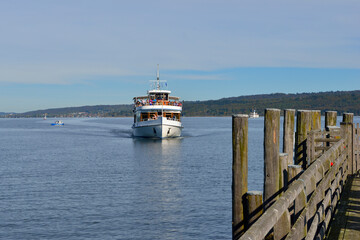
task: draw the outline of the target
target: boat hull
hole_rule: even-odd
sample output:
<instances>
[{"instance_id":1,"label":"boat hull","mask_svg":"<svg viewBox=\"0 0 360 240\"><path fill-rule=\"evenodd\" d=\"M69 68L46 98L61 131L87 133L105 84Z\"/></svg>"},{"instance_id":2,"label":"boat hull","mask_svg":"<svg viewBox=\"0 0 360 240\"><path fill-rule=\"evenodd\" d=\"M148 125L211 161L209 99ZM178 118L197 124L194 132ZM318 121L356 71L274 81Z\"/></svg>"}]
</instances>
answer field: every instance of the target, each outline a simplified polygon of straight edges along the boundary
<instances>
[{"instance_id":1,"label":"boat hull","mask_svg":"<svg viewBox=\"0 0 360 240\"><path fill-rule=\"evenodd\" d=\"M151 121L141 122L141 124L137 124L133 126L133 136L136 137L162 138L170 138L179 137L181 136L182 128L183 128L180 122L176 121L168 120L164 118L159 118L159 119Z\"/></svg>"}]
</instances>

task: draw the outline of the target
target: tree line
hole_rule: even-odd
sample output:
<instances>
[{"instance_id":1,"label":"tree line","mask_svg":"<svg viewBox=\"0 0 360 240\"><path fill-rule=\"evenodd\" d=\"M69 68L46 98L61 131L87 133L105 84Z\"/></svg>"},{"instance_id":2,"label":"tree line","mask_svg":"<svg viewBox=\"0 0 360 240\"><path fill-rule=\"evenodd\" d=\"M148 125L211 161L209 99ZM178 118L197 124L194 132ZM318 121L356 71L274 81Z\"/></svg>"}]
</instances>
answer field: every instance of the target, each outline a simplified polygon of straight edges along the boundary
<instances>
[{"instance_id":1,"label":"tree line","mask_svg":"<svg viewBox=\"0 0 360 240\"><path fill-rule=\"evenodd\" d=\"M183 101L183 116L229 116L240 113L247 114L254 109L262 116L265 108L294 109L317 109L323 112L329 110L338 111L339 114L346 112L351 112L356 115L360 115L360 90L354 91L342 91L330 92L308 93L284 94L285 93L264 94L224 98L216 100L200 101ZM121 105L102 105L48 109L14 114L15 113L0 115L0 117L44 117L45 113L49 117L129 117L133 115L133 104L123 104Z\"/></svg>"}]
</instances>

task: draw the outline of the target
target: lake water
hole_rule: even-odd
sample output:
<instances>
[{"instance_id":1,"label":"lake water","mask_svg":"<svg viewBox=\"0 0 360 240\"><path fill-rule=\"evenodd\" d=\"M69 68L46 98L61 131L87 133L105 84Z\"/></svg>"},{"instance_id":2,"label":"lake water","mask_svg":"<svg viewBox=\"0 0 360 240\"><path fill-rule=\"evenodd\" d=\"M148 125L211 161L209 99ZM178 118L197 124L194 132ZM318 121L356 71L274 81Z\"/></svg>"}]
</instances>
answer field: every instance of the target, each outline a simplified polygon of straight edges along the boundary
<instances>
[{"instance_id":1,"label":"lake water","mask_svg":"<svg viewBox=\"0 0 360 240\"><path fill-rule=\"evenodd\" d=\"M231 239L231 169L232 165L231 130L231 117L222 118L183 118L184 127L183 138L162 140L146 139L135 139L131 137L132 118L76 119L62 119L66 125L62 127L50 126L54 119L0 119L0 239ZM263 118L249 120L249 190L262 190L263 180Z\"/></svg>"}]
</instances>

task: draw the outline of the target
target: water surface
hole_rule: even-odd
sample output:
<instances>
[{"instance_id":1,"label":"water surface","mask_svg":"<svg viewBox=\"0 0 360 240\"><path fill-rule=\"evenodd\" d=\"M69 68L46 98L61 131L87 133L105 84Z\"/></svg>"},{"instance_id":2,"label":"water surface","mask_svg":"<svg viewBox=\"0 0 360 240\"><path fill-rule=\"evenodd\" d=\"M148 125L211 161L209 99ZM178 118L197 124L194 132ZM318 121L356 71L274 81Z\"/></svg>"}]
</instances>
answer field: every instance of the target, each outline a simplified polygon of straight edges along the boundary
<instances>
[{"instance_id":1,"label":"water surface","mask_svg":"<svg viewBox=\"0 0 360 240\"><path fill-rule=\"evenodd\" d=\"M184 129L182 138L161 140L132 138L130 128L133 118L62 119L66 124L62 127L50 126L56 119L0 119L0 239L231 239L231 169L232 161L231 138L231 117L223 118L183 118ZM262 190L263 180L263 118L249 120L249 190Z\"/></svg>"}]
</instances>

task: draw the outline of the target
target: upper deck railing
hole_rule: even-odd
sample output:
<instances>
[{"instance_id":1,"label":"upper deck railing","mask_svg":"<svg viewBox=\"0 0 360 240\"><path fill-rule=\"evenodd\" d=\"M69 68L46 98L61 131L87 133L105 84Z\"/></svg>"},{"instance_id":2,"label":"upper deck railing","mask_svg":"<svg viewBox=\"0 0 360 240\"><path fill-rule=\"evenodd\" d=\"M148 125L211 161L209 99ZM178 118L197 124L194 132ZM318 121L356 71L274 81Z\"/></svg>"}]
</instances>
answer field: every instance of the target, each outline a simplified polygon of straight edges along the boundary
<instances>
[{"instance_id":1,"label":"upper deck railing","mask_svg":"<svg viewBox=\"0 0 360 240\"><path fill-rule=\"evenodd\" d=\"M357 154L359 139L359 125L355 126L353 122L353 114L344 114L340 127L336 127L336 112L326 112L325 130L321 130L320 111L309 111L301 110L297 112L296 132L294 133L295 110L284 110L284 116L283 153L279 153L279 145L280 109L266 109L264 121L264 193L248 191L247 186L247 138L248 118L243 115L233 115L233 239L245 239L249 240L264 239L323 239L329 227L330 220L335 209L348 176L357 173L360 169L360 162ZM288 156L293 156L294 136L295 134L295 150L294 159Z\"/></svg>"},{"instance_id":2,"label":"upper deck railing","mask_svg":"<svg viewBox=\"0 0 360 240\"><path fill-rule=\"evenodd\" d=\"M150 100L146 99L148 100L138 100L134 102L135 107L146 106L162 105L165 106L182 106L182 103L179 101L175 101L157 100Z\"/></svg>"}]
</instances>

